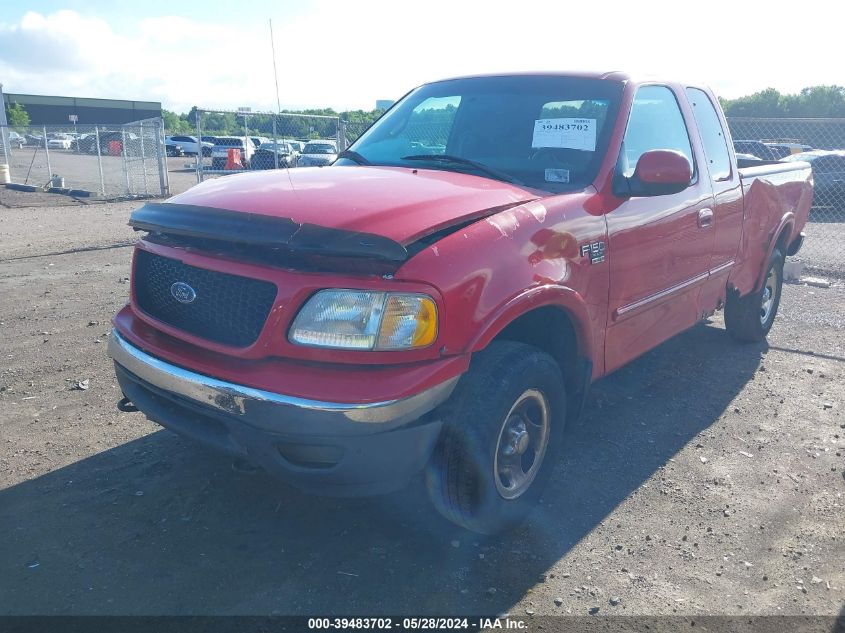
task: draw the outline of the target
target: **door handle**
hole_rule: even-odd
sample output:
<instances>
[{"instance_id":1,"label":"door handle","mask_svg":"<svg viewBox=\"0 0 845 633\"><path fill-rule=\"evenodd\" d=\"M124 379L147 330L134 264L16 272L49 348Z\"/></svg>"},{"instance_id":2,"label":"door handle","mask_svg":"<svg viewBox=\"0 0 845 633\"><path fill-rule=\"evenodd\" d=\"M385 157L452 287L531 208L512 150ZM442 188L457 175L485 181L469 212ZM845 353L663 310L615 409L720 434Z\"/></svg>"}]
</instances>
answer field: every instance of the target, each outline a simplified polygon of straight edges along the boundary
<instances>
[{"instance_id":1,"label":"door handle","mask_svg":"<svg viewBox=\"0 0 845 633\"><path fill-rule=\"evenodd\" d=\"M698 214L698 218L697 222L699 227L703 229L708 228L713 224L714 219L714 215L712 210L708 208L704 208L699 210Z\"/></svg>"}]
</instances>

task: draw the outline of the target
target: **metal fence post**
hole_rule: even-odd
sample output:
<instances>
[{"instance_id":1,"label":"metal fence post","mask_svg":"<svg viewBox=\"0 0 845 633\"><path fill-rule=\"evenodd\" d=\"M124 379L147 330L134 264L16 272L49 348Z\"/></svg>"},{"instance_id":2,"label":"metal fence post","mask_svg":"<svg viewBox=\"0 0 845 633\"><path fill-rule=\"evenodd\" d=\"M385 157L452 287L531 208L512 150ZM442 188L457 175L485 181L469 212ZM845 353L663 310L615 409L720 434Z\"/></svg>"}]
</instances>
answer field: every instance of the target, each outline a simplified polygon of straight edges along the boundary
<instances>
[{"instance_id":1,"label":"metal fence post","mask_svg":"<svg viewBox=\"0 0 845 633\"><path fill-rule=\"evenodd\" d=\"M101 156L101 150L99 130L99 125L95 125L95 139L97 159L97 163L99 175L100 183L100 194L105 197L105 190L104 179Z\"/></svg>"},{"instance_id":2,"label":"metal fence post","mask_svg":"<svg viewBox=\"0 0 845 633\"><path fill-rule=\"evenodd\" d=\"M197 141L200 145L197 152L196 159L196 167L197 183L201 183L203 180L203 160L201 146L202 139L201 116L201 111L196 108L196 119ZM213 147L212 149L212 168L213 166Z\"/></svg>"},{"instance_id":3,"label":"metal fence post","mask_svg":"<svg viewBox=\"0 0 845 633\"><path fill-rule=\"evenodd\" d=\"M0 126L0 131L2 134L0 137L0 142L1 140L3 145L4 159L4 164L11 166L9 157L10 153L9 142L9 131L6 125Z\"/></svg>"},{"instance_id":4,"label":"metal fence post","mask_svg":"<svg viewBox=\"0 0 845 633\"><path fill-rule=\"evenodd\" d=\"M149 195L148 185L147 181L146 164L145 147L145 140L143 128L143 121L139 121L139 131L141 150L141 158L143 177L142 176L143 181L144 191L145 195Z\"/></svg>"},{"instance_id":5,"label":"metal fence post","mask_svg":"<svg viewBox=\"0 0 845 633\"><path fill-rule=\"evenodd\" d=\"M279 166L278 149L279 147L277 139L277 130L276 119L275 114L272 119L272 129L274 152L274 168L278 170Z\"/></svg>"},{"instance_id":6,"label":"metal fence post","mask_svg":"<svg viewBox=\"0 0 845 633\"><path fill-rule=\"evenodd\" d=\"M51 166L48 146L46 125L42 126L43 130L44 138L43 136L46 158L48 174L48 181L50 181L53 177Z\"/></svg>"},{"instance_id":7,"label":"metal fence post","mask_svg":"<svg viewBox=\"0 0 845 633\"><path fill-rule=\"evenodd\" d=\"M121 127L122 143L122 152L123 168L125 177L126 193L127 196L131 195L131 189L127 159L126 144L126 132L125 127Z\"/></svg>"},{"instance_id":8,"label":"metal fence post","mask_svg":"<svg viewBox=\"0 0 845 633\"><path fill-rule=\"evenodd\" d=\"M4 153L4 161L6 165L9 165L10 173L10 181L11 179L11 167L9 157L10 153L8 145L9 143L9 136L8 121L6 116L5 101L3 90L3 84L0 82L0 141L2 141Z\"/></svg>"},{"instance_id":9,"label":"metal fence post","mask_svg":"<svg viewBox=\"0 0 845 633\"><path fill-rule=\"evenodd\" d=\"M341 119L338 119L337 128L337 140L338 150L343 152L346 148L346 122Z\"/></svg>"},{"instance_id":10,"label":"metal fence post","mask_svg":"<svg viewBox=\"0 0 845 633\"><path fill-rule=\"evenodd\" d=\"M160 119L157 123L156 144L156 154L159 173L160 189L161 196L169 196L169 183L167 170L166 153L164 143L164 128L163 123ZM199 153L201 153L201 143L199 146Z\"/></svg>"}]
</instances>

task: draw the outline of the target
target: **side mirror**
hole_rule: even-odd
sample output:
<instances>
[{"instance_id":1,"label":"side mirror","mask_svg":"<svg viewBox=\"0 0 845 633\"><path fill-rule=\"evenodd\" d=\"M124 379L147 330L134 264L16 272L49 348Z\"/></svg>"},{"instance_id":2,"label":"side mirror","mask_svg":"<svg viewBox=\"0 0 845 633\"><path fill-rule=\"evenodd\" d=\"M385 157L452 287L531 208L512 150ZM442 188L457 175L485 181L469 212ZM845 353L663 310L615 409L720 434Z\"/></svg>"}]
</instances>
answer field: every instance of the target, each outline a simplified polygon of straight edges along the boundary
<instances>
[{"instance_id":1,"label":"side mirror","mask_svg":"<svg viewBox=\"0 0 845 633\"><path fill-rule=\"evenodd\" d=\"M689 186L692 179L692 170L689 160L681 153L673 150L659 149L645 152L639 158L633 175L627 178L620 175L615 179L613 192L624 197L639 196L656 196L677 193L684 190Z\"/></svg>"},{"instance_id":2,"label":"side mirror","mask_svg":"<svg viewBox=\"0 0 845 633\"><path fill-rule=\"evenodd\" d=\"M662 195L680 192L689 187L692 177L692 169L688 160L682 153L672 150L651 150L641 155L637 163L633 178L645 193L641 195Z\"/></svg>"}]
</instances>

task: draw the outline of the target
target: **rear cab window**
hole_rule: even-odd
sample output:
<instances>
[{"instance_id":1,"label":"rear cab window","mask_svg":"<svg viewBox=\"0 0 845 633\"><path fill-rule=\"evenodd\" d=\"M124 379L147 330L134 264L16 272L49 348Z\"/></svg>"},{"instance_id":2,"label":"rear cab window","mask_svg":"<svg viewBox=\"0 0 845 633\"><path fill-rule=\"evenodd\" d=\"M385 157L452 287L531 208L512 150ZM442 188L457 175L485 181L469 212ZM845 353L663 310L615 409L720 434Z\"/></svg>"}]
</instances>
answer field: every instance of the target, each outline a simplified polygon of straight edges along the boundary
<instances>
[{"instance_id":1,"label":"rear cab window","mask_svg":"<svg viewBox=\"0 0 845 633\"><path fill-rule=\"evenodd\" d=\"M723 181L731 178L731 162L724 130L715 107L709 97L703 90L696 88L687 88L686 92L698 126L710 175L714 181Z\"/></svg>"}]
</instances>

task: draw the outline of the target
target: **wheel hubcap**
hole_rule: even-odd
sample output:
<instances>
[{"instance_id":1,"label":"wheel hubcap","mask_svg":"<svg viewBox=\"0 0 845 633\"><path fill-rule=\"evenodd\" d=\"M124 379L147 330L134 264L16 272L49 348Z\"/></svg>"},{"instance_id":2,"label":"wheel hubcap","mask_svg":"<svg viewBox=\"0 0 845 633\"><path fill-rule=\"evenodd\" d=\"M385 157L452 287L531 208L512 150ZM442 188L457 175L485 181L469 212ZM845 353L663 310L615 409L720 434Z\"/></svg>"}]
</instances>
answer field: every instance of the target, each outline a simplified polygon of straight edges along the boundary
<instances>
[{"instance_id":1,"label":"wheel hubcap","mask_svg":"<svg viewBox=\"0 0 845 633\"><path fill-rule=\"evenodd\" d=\"M549 415L548 406L545 396L537 390L528 389L514 403L504 421L499 434L494 461L496 487L500 495L507 499L517 498L528 489L536 476L545 454L549 438Z\"/></svg>"},{"instance_id":2,"label":"wheel hubcap","mask_svg":"<svg viewBox=\"0 0 845 633\"><path fill-rule=\"evenodd\" d=\"M760 317L761 324L766 325L769 319L773 309L775 301L778 274L776 269L773 266L768 273L763 291L761 302Z\"/></svg>"}]
</instances>

